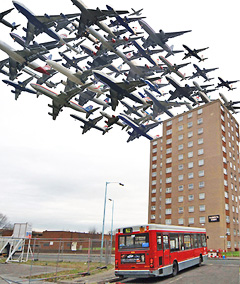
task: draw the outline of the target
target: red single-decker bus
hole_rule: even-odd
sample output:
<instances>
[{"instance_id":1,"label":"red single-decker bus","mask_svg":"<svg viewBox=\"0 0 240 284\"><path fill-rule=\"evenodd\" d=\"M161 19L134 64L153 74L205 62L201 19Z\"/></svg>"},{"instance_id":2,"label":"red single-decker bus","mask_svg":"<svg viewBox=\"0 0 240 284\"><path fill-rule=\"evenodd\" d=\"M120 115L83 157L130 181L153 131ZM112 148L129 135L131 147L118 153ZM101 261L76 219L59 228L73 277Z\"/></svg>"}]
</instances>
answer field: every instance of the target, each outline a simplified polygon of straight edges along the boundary
<instances>
[{"instance_id":1,"label":"red single-decker bus","mask_svg":"<svg viewBox=\"0 0 240 284\"><path fill-rule=\"evenodd\" d=\"M188 227L168 225L146 224L148 225L143 225L117 229L115 247L115 275L121 277L143 277L164 276L172 274L174 277L180 271L186 268L196 265L200 266L206 257L207 258L206 230L203 228Z\"/></svg>"}]
</instances>

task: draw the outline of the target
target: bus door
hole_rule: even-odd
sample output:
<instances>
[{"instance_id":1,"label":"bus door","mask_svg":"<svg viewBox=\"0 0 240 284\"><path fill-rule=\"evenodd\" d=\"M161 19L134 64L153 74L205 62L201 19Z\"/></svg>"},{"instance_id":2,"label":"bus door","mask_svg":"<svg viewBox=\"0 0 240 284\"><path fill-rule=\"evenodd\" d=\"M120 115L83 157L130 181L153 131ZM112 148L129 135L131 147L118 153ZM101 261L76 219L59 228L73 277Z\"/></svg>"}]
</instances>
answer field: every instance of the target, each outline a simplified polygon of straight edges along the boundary
<instances>
[{"instance_id":1,"label":"bus door","mask_svg":"<svg viewBox=\"0 0 240 284\"><path fill-rule=\"evenodd\" d=\"M170 260L170 254L169 239L169 234L163 233L163 265L165 266L170 264L171 263Z\"/></svg>"}]
</instances>

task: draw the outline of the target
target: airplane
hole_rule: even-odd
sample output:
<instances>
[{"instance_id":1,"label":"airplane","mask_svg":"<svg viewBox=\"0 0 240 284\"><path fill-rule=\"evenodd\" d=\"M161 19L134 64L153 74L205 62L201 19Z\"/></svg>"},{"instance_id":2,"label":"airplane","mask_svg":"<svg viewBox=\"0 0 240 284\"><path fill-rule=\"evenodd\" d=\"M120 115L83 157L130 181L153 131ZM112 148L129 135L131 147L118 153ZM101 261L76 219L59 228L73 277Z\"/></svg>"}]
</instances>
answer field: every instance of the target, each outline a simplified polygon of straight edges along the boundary
<instances>
[{"instance_id":1,"label":"airplane","mask_svg":"<svg viewBox=\"0 0 240 284\"><path fill-rule=\"evenodd\" d=\"M110 95L106 95L111 99L111 105L113 110L115 110L118 104L118 101L124 99L122 98L127 97L132 100L141 104L145 104L145 101L139 96L135 94L132 94L133 91L137 89L135 88L138 87L145 85L145 83L141 81L137 81L123 82L115 82L111 77L104 73L100 71L93 71L93 75L102 82L106 84L110 87Z\"/></svg>"},{"instance_id":2,"label":"airplane","mask_svg":"<svg viewBox=\"0 0 240 284\"><path fill-rule=\"evenodd\" d=\"M148 34L149 35L147 39L142 38L143 42L144 42L143 47L146 48L150 46L156 47L154 46L158 45L164 49L167 53L166 57L171 56L169 55L173 55L176 53L181 52L183 51L173 51L173 47L169 47L166 43L170 37L171 38L178 36L185 34L183 33L191 32L191 30L177 32L165 33L161 30L157 33L143 20L139 20L139 23L140 25Z\"/></svg>"},{"instance_id":3,"label":"airplane","mask_svg":"<svg viewBox=\"0 0 240 284\"><path fill-rule=\"evenodd\" d=\"M44 67L40 67L37 63L33 62L29 62L31 61L31 56L39 52L39 50L40 49L31 50L25 49L17 51L3 41L0 41L0 49L6 53L7 53L9 57L8 62L9 60L9 74L10 80L14 80L18 75L18 70L20 70L24 67L27 66L32 69L38 72L49 75L49 73ZM41 50L40 50L41 53L43 51Z\"/></svg>"},{"instance_id":4,"label":"airplane","mask_svg":"<svg viewBox=\"0 0 240 284\"><path fill-rule=\"evenodd\" d=\"M121 114L117 116L128 125L133 128L133 131L131 133L129 130L128 134L130 135L127 141L128 142L132 141L133 140L142 136L146 137L147 139L151 140L154 138L146 133L153 128L157 126L161 123L162 123L161 121L150 124L145 125L143 124L138 125L126 115L122 114Z\"/></svg>"},{"instance_id":5,"label":"airplane","mask_svg":"<svg viewBox=\"0 0 240 284\"><path fill-rule=\"evenodd\" d=\"M78 69L79 70L83 72L83 69L80 67L79 67L77 63L89 57L87 56L83 56L78 58L74 57L72 59L67 56L62 52L59 52L59 54L64 60L65 58L66 63L62 63L63 66L67 68L74 67L76 69L76 73Z\"/></svg>"},{"instance_id":6,"label":"airplane","mask_svg":"<svg viewBox=\"0 0 240 284\"><path fill-rule=\"evenodd\" d=\"M52 100L52 104L48 104L48 106L52 108L52 112L50 113L51 112L47 113L52 116L53 120L55 120L62 109L64 107L69 107L77 111L86 113L86 117L88 118L94 111L98 109L98 108L93 109L91 105L90 107L84 108L81 106L70 100L80 92L87 88L89 84L82 85L81 87L76 87L66 92L60 92L60 94L58 94L48 89L41 85L37 84L31 83L31 87L36 90L38 94L43 94L51 98Z\"/></svg>"},{"instance_id":7,"label":"airplane","mask_svg":"<svg viewBox=\"0 0 240 284\"><path fill-rule=\"evenodd\" d=\"M227 81L225 81L220 77L217 78L220 80L220 84L219 82L216 88L223 87L224 87L228 88L228 92L230 90L237 89L235 88L234 88L230 85L237 82L240 80L230 81L225 80Z\"/></svg>"},{"instance_id":8,"label":"airplane","mask_svg":"<svg viewBox=\"0 0 240 284\"><path fill-rule=\"evenodd\" d=\"M148 50L143 49L143 47L136 41L132 41L133 45L137 48L138 52L137 53L133 53L133 56L139 56L137 57L141 56L145 58L152 64L155 66L156 66L160 65L152 58L149 50L147 49Z\"/></svg>"},{"instance_id":9,"label":"airplane","mask_svg":"<svg viewBox=\"0 0 240 284\"><path fill-rule=\"evenodd\" d=\"M168 116L172 117L174 116L170 110L169 109L173 107L179 107L183 105L185 105L188 103L174 102L170 102L165 100L163 101L158 100L154 94L149 91L145 89L145 91L149 98L152 100L153 104L152 108L153 112L152 114L151 114L154 119L161 114L165 112Z\"/></svg>"},{"instance_id":10,"label":"airplane","mask_svg":"<svg viewBox=\"0 0 240 284\"><path fill-rule=\"evenodd\" d=\"M195 88L193 87L191 87L187 84L183 87L171 77L170 76L166 76L166 78L169 82L169 83L175 87L175 91L170 90L169 92L171 95L169 99L167 100L169 101L173 100L177 98L181 99L184 97L185 97L192 102L193 102L194 105L198 104L197 100L193 97L191 96L193 93Z\"/></svg>"},{"instance_id":11,"label":"airplane","mask_svg":"<svg viewBox=\"0 0 240 284\"><path fill-rule=\"evenodd\" d=\"M204 103L208 103L212 101L211 100L207 95L208 92L215 91L215 89L210 90L204 89L195 81L193 81L193 83L195 86L197 90L197 92L193 95L197 95L200 96L202 100Z\"/></svg>"},{"instance_id":12,"label":"airplane","mask_svg":"<svg viewBox=\"0 0 240 284\"><path fill-rule=\"evenodd\" d=\"M198 59L199 61L200 62L205 60L208 58L202 58L197 54L200 52L205 50L209 48L209 47L204 48L200 49L190 49L188 46L184 45L183 46L188 52L189 53L185 53L185 55L183 59L183 60L189 57L191 58L192 56Z\"/></svg>"},{"instance_id":13,"label":"airplane","mask_svg":"<svg viewBox=\"0 0 240 284\"><path fill-rule=\"evenodd\" d=\"M103 110L105 110L108 106L109 108L109 103L108 105L107 100L102 100L98 98L95 98L95 94L96 95L94 92L87 90L87 91L79 93L79 97L74 99L79 103L77 104L79 104L83 106L85 104L90 100L102 106L103 106Z\"/></svg>"},{"instance_id":14,"label":"airplane","mask_svg":"<svg viewBox=\"0 0 240 284\"><path fill-rule=\"evenodd\" d=\"M140 16L141 14L141 10L142 12L143 8L138 10L136 10L133 8L130 9L134 12L128 15L131 16L135 15Z\"/></svg>"},{"instance_id":15,"label":"airplane","mask_svg":"<svg viewBox=\"0 0 240 284\"><path fill-rule=\"evenodd\" d=\"M136 32L127 24L133 21L139 20L145 18L147 17L141 17L130 19L126 17L122 18L111 6L107 5L106 6L108 10L113 12L115 15L115 17L118 23L121 25L128 31L132 34L136 34ZM112 26L116 25L115 24L112 20L111 25Z\"/></svg>"},{"instance_id":16,"label":"airplane","mask_svg":"<svg viewBox=\"0 0 240 284\"><path fill-rule=\"evenodd\" d=\"M191 63L189 62L190 63L178 64L180 65L175 64L171 64L165 57L161 56L159 56L159 58L163 63L167 65L167 66L164 71L162 75L163 76L165 76L167 74L171 74L172 72L176 74L178 76L183 80L186 79L185 75L180 72L179 69L188 65L189 64Z\"/></svg>"},{"instance_id":17,"label":"airplane","mask_svg":"<svg viewBox=\"0 0 240 284\"><path fill-rule=\"evenodd\" d=\"M51 74L50 75L42 74L42 76L40 76L31 70L26 67L25 67L21 70L33 77L37 79L36 83L40 85L44 84L44 83L50 88L56 88L57 86L60 82L56 83L55 83L51 81L47 81L56 74L57 74L57 71L51 69L47 71Z\"/></svg>"},{"instance_id":18,"label":"airplane","mask_svg":"<svg viewBox=\"0 0 240 284\"><path fill-rule=\"evenodd\" d=\"M88 9L86 5L80 0L71 0L74 5L78 7L81 11L81 15L80 17L78 31L78 35L81 36L85 32L85 28L95 24L102 30L106 32L112 36L115 37L114 33L108 27L105 23L101 22L107 19L107 17L112 17L116 15L112 11L106 10L100 10L99 8L95 9ZM124 14L128 13L128 11L122 10L121 11L117 11L118 14Z\"/></svg>"},{"instance_id":19,"label":"airplane","mask_svg":"<svg viewBox=\"0 0 240 284\"><path fill-rule=\"evenodd\" d=\"M22 91L35 94L37 93L35 91L28 88L26 88L26 86L33 78L34 77L29 77L29 78L22 82L20 81L17 82L19 83L16 83L12 81L6 80L2 80L5 84L10 85L15 88L15 90L11 90L11 92L15 94L15 100L17 100Z\"/></svg>"},{"instance_id":20,"label":"airplane","mask_svg":"<svg viewBox=\"0 0 240 284\"><path fill-rule=\"evenodd\" d=\"M224 105L227 109L231 111L235 114L239 112L234 111L237 109L240 109L240 105L239 107L237 106L233 106L236 104L240 103L240 101L231 101L233 100L228 101L226 97L221 93L219 93L220 96L224 103Z\"/></svg>"},{"instance_id":21,"label":"airplane","mask_svg":"<svg viewBox=\"0 0 240 284\"><path fill-rule=\"evenodd\" d=\"M12 23L10 23L4 19L3 18L13 10L14 10L14 8L10 8L12 9L9 9L5 11L0 13L0 22L6 26L10 27L12 32L13 30L18 29L16 28L20 26L21 25L16 25L15 22L11 24Z\"/></svg>"},{"instance_id":22,"label":"airplane","mask_svg":"<svg viewBox=\"0 0 240 284\"><path fill-rule=\"evenodd\" d=\"M121 104L122 104L128 109L123 111L123 112L128 115L134 114L140 117L143 117L143 115L137 111L143 108L143 105L137 107L135 106L131 106L124 101L122 99Z\"/></svg>"},{"instance_id":23,"label":"airplane","mask_svg":"<svg viewBox=\"0 0 240 284\"><path fill-rule=\"evenodd\" d=\"M28 45L34 38L36 36L43 32L47 34L52 38L63 43L64 44L66 43L61 36L56 33L51 27L55 25L56 24L54 23L67 18L74 18L80 15L78 14L80 13L72 14L67 14L65 15L61 13L60 15L49 15L45 14L44 16L36 16L24 5L17 1L13 0L13 4L18 11L26 17L28 21L27 28L24 28L24 31L26 31L26 45Z\"/></svg>"},{"instance_id":24,"label":"airplane","mask_svg":"<svg viewBox=\"0 0 240 284\"><path fill-rule=\"evenodd\" d=\"M208 76L206 74L209 72L219 69L220 68L214 68L208 69L202 68L204 69L199 68L196 64L193 64L193 65L196 70L195 74L194 72L193 75L188 79L194 79L192 78L198 77L200 76L204 78L205 80L204 82L212 80L214 78L208 78Z\"/></svg>"},{"instance_id":25,"label":"airplane","mask_svg":"<svg viewBox=\"0 0 240 284\"><path fill-rule=\"evenodd\" d=\"M109 127L115 124L116 124L122 127L123 130L127 125L122 123L119 118L119 117L114 115L110 115L107 113L103 111L100 111L100 114L106 118L108 119L105 121L104 121L107 125Z\"/></svg>"},{"instance_id":26,"label":"airplane","mask_svg":"<svg viewBox=\"0 0 240 284\"><path fill-rule=\"evenodd\" d=\"M111 129L111 128L108 127L104 128L98 126L95 124L103 118L103 116L100 116L96 118L92 119L86 120L83 118L73 114L70 114L70 116L84 123L84 126L79 126L83 129L82 134L84 134L92 128L94 128L98 130L103 132L103 135Z\"/></svg>"},{"instance_id":27,"label":"airplane","mask_svg":"<svg viewBox=\"0 0 240 284\"><path fill-rule=\"evenodd\" d=\"M72 72L67 68L56 62L51 60L47 60L46 63L52 67L52 68L66 76L67 76L69 85L71 86L71 82L78 85L84 85L86 77L90 75L92 71L87 70L83 72L79 71L75 73ZM89 90L99 94L99 95L104 93L103 92L91 83L92 84L87 87Z\"/></svg>"},{"instance_id":28,"label":"airplane","mask_svg":"<svg viewBox=\"0 0 240 284\"><path fill-rule=\"evenodd\" d=\"M148 80L144 79L142 79L143 83L144 81L152 91L156 92L161 96L163 95L158 89L165 86L170 85L168 84L157 84L153 83Z\"/></svg>"}]
</instances>

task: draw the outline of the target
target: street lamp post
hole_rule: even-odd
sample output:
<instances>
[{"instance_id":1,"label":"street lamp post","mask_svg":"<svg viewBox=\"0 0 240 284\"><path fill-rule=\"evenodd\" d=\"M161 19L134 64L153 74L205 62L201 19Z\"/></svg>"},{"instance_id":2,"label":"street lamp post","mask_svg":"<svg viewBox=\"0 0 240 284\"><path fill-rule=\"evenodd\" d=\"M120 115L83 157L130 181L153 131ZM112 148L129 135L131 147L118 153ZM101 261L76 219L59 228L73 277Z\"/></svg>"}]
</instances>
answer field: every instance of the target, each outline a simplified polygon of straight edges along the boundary
<instances>
[{"instance_id":1,"label":"street lamp post","mask_svg":"<svg viewBox=\"0 0 240 284\"><path fill-rule=\"evenodd\" d=\"M102 263L103 252L103 248L104 236L104 232L105 218L106 204L107 192L107 188L108 184L113 183L117 183L121 186L124 186L124 184L117 182L106 182L105 189L104 207L103 218L102 231L101 246L101 251L100 260Z\"/></svg>"},{"instance_id":2,"label":"street lamp post","mask_svg":"<svg viewBox=\"0 0 240 284\"><path fill-rule=\"evenodd\" d=\"M111 228L111 239L110 248L110 252L112 252L112 245L113 231L113 221L114 207L114 200L113 199L109 199L111 202L112 200L112 213Z\"/></svg>"}]
</instances>

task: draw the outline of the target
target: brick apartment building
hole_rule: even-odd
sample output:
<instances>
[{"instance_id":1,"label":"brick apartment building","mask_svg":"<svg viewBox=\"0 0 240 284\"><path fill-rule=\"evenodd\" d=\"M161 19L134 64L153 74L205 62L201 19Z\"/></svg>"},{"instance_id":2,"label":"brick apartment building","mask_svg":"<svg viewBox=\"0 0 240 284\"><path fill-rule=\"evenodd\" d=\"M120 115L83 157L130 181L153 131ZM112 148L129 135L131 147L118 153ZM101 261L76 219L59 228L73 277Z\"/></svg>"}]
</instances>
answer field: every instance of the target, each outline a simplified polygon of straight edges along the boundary
<instances>
[{"instance_id":1,"label":"brick apartment building","mask_svg":"<svg viewBox=\"0 0 240 284\"><path fill-rule=\"evenodd\" d=\"M240 190L239 139L239 125L235 119L219 100L217 100L176 116L163 122L163 136L151 141L150 147L149 202L148 223L181 225L199 227L206 227L208 237L208 249L217 249L238 250L240 246L239 221L240 203Z\"/></svg>"}]
</instances>

